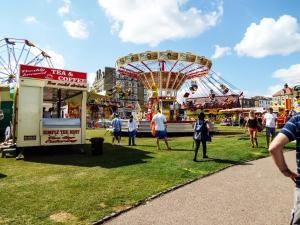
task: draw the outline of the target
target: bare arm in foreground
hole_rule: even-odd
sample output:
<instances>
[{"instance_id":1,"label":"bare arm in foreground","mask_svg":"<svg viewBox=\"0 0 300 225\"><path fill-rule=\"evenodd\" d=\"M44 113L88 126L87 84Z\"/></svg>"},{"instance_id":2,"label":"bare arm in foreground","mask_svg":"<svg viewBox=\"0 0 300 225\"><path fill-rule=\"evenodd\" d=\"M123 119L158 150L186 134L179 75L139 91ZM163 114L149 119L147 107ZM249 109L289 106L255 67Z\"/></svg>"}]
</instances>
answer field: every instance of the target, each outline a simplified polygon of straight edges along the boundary
<instances>
[{"instance_id":1,"label":"bare arm in foreground","mask_svg":"<svg viewBox=\"0 0 300 225\"><path fill-rule=\"evenodd\" d=\"M300 175L290 170L287 165L283 154L283 149L284 145L288 143L289 141L288 137L285 135L281 133L279 133L270 145L269 150L270 153L277 166L282 173L287 177L290 177L295 183L297 177Z\"/></svg>"}]
</instances>

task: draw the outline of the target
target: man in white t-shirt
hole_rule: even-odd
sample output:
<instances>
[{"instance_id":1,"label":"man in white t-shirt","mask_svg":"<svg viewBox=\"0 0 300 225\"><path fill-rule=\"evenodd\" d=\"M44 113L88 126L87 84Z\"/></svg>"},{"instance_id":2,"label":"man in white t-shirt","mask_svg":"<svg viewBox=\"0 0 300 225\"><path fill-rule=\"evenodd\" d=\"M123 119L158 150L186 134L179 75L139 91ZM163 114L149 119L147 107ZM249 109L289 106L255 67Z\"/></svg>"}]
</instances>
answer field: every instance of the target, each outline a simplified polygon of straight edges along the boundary
<instances>
[{"instance_id":1,"label":"man in white t-shirt","mask_svg":"<svg viewBox=\"0 0 300 225\"><path fill-rule=\"evenodd\" d=\"M276 114L273 113L273 109L271 108L269 108L267 113L264 116L264 123L266 128L266 132L267 148L269 148L269 146L270 142L274 139L275 135L275 130L277 117Z\"/></svg>"},{"instance_id":2,"label":"man in white t-shirt","mask_svg":"<svg viewBox=\"0 0 300 225\"><path fill-rule=\"evenodd\" d=\"M167 138L166 123L167 123L166 118L161 112L159 109L158 111L154 116L152 119L152 123L156 124L155 125L155 132L157 147L158 151L160 148L159 143L159 139L164 139L165 142L168 149L169 150L171 149L168 144Z\"/></svg>"}]
</instances>

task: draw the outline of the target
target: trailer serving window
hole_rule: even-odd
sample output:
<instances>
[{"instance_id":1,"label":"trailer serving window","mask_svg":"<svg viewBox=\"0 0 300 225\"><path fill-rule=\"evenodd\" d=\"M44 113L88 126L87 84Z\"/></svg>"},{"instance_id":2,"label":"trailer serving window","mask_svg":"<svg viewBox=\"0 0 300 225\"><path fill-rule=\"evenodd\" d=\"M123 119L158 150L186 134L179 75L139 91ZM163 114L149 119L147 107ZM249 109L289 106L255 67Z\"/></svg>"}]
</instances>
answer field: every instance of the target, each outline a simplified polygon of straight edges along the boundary
<instances>
[{"instance_id":1,"label":"trailer serving window","mask_svg":"<svg viewBox=\"0 0 300 225\"><path fill-rule=\"evenodd\" d=\"M64 127L66 128L77 127L81 127L82 100L82 91L76 90L61 89L49 87L44 87L43 94L43 127L46 128Z\"/></svg>"}]
</instances>

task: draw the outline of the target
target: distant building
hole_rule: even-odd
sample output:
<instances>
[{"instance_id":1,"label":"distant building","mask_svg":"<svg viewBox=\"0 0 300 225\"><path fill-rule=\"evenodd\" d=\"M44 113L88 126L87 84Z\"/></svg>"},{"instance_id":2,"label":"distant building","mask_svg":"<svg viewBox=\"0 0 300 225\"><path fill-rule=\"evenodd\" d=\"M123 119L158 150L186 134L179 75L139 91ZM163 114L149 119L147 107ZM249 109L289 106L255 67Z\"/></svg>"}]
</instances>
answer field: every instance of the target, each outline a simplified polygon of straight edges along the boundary
<instances>
[{"instance_id":1,"label":"distant building","mask_svg":"<svg viewBox=\"0 0 300 225\"><path fill-rule=\"evenodd\" d=\"M271 103L271 107L275 110L273 111L279 112L280 110L289 109L293 106L295 100L294 98L297 94L297 92L295 91L287 85L286 83L282 89L273 94L272 102Z\"/></svg>"},{"instance_id":2,"label":"distant building","mask_svg":"<svg viewBox=\"0 0 300 225\"><path fill-rule=\"evenodd\" d=\"M101 94L105 95L105 89L104 85L105 81L104 72L100 71L102 70L100 69L96 71L96 77L92 86L96 91L97 93L101 93ZM106 83L108 83L107 81Z\"/></svg>"},{"instance_id":3,"label":"distant building","mask_svg":"<svg viewBox=\"0 0 300 225\"><path fill-rule=\"evenodd\" d=\"M255 100L251 98L239 98L240 102L241 109L242 108L251 108L255 107Z\"/></svg>"},{"instance_id":4,"label":"distant building","mask_svg":"<svg viewBox=\"0 0 300 225\"><path fill-rule=\"evenodd\" d=\"M265 110L270 107L272 99L272 98L261 96L256 96L251 98L255 101L254 102L255 107L257 107L265 109Z\"/></svg>"},{"instance_id":5,"label":"distant building","mask_svg":"<svg viewBox=\"0 0 300 225\"><path fill-rule=\"evenodd\" d=\"M119 103L120 107L118 108L118 112L121 117L125 118L129 116L134 111L137 101L141 107L147 102L147 93L144 86L141 82L134 79L128 77L122 76L118 73L115 68L111 67L105 67L104 72L100 70L97 71L97 75L95 81L93 85L97 92L106 95L112 95L113 100ZM116 85L118 85L121 87L121 91L119 92L116 91ZM124 96L124 92L128 92L128 96Z\"/></svg>"}]
</instances>

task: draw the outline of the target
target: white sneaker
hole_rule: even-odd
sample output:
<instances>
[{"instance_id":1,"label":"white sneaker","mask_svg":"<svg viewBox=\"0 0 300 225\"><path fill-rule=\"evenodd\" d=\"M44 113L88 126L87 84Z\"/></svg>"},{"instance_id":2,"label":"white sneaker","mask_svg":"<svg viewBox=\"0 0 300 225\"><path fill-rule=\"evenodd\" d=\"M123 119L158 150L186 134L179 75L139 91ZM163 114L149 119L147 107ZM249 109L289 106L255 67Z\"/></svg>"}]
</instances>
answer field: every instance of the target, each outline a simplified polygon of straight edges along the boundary
<instances>
[{"instance_id":1,"label":"white sneaker","mask_svg":"<svg viewBox=\"0 0 300 225\"><path fill-rule=\"evenodd\" d=\"M16 160L20 160L24 159L24 155L21 153L20 152L16 158Z\"/></svg>"}]
</instances>

